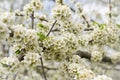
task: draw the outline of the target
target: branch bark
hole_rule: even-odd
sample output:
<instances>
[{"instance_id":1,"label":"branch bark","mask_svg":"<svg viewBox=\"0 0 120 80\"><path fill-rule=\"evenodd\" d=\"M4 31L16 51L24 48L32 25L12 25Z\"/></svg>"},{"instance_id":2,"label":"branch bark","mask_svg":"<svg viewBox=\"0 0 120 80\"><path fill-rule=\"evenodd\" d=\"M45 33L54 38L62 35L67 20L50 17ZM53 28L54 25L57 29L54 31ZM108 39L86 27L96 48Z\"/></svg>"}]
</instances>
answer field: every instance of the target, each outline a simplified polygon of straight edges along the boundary
<instances>
[{"instance_id":1,"label":"branch bark","mask_svg":"<svg viewBox=\"0 0 120 80\"><path fill-rule=\"evenodd\" d=\"M34 29L34 10L31 15L31 28Z\"/></svg>"},{"instance_id":2,"label":"branch bark","mask_svg":"<svg viewBox=\"0 0 120 80\"><path fill-rule=\"evenodd\" d=\"M47 79L44 68L43 60L41 55L42 54L39 54L41 57L40 56L41 65L43 72L44 79L47 80ZM57 21L56 19L52 26L47 35L45 36L49 36L51 32ZM44 46L42 51L43 53L46 48Z\"/></svg>"},{"instance_id":3,"label":"branch bark","mask_svg":"<svg viewBox=\"0 0 120 80\"><path fill-rule=\"evenodd\" d=\"M90 53L78 50L78 51L75 52L75 55L79 55L81 58L85 58L90 60L91 58L91 54ZM112 64L113 64L110 58L106 56L104 56L102 60L102 62L104 62L107 63L105 62Z\"/></svg>"},{"instance_id":4,"label":"branch bark","mask_svg":"<svg viewBox=\"0 0 120 80\"><path fill-rule=\"evenodd\" d=\"M113 22L112 21L112 7L111 0L109 0L109 19L110 19L109 23Z\"/></svg>"},{"instance_id":5,"label":"branch bark","mask_svg":"<svg viewBox=\"0 0 120 80\"><path fill-rule=\"evenodd\" d=\"M47 35L45 36L49 36L53 29L53 28L55 25L57 21L56 19L52 26Z\"/></svg>"}]
</instances>

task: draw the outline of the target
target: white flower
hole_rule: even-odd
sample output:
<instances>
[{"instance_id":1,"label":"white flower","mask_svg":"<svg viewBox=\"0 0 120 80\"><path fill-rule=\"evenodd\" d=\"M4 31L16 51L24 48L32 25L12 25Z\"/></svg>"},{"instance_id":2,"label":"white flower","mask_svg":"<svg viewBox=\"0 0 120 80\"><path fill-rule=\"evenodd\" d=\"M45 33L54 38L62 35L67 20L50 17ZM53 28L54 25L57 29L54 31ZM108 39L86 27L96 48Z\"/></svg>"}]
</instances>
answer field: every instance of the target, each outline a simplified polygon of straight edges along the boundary
<instances>
[{"instance_id":1,"label":"white flower","mask_svg":"<svg viewBox=\"0 0 120 80\"><path fill-rule=\"evenodd\" d=\"M107 37L107 39L108 41L106 42L110 43L114 43L118 41L119 41L119 30L116 26L112 25L114 26L109 26L106 30L108 39Z\"/></svg>"},{"instance_id":2,"label":"white flower","mask_svg":"<svg viewBox=\"0 0 120 80\"><path fill-rule=\"evenodd\" d=\"M9 37L9 34L10 32L6 24L2 22L0 22L0 42L5 40L5 39Z\"/></svg>"},{"instance_id":3,"label":"white flower","mask_svg":"<svg viewBox=\"0 0 120 80\"><path fill-rule=\"evenodd\" d=\"M24 48L25 50L29 52L29 51L32 52L36 52L41 51L41 48L39 46L39 42L38 41L39 37L37 35L37 31L36 31L33 29L28 29L24 27L21 25L13 25L11 28L13 32L13 37L11 38L13 38L12 42L14 43L14 50L15 48L14 52L17 48L17 50L20 49Z\"/></svg>"},{"instance_id":4,"label":"white flower","mask_svg":"<svg viewBox=\"0 0 120 80\"><path fill-rule=\"evenodd\" d=\"M107 41L107 32L105 30L101 30L98 28L94 28L94 30L90 35L91 39L92 37L92 42L91 40L90 44L101 44L99 45L103 44L104 45Z\"/></svg>"},{"instance_id":5,"label":"white flower","mask_svg":"<svg viewBox=\"0 0 120 80\"><path fill-rule=\"evenodd\" d=\"M13 23L14 19L15 21L15 17L14 13L6 12L4 12L0 14L0 21L2 21L4 23L9 24Z\"/></svg>"},{"instance_id":6,"label":"white flower","mask_svg":"<svg viewBox=\"0 0 120 80\"><path fill-rule=\"evenodd\" d=\"M92 80L94 76L94 73L92 71L87 69L82 69L84 70L80 70L78 73L78 75L77 80Z\"/></svg>"},{"instance_id":7,"label":"white flower","mask_svg":"<svg viewBox=\"0 0 120 80\"><path fill-rule=\"evenodd\" d=\"M97 51L93 51L91 54L91 60L96 61L94 62L98 62L102 60L103 58L103 52Z\"/></svg>"},{"instance_id":8,"label":"white flower","mask_svg":"<svg viewBox=\"0 0 120 80\"><path fill-rule=\"evenodd\" d=\"M71 11L69 7L65 5L58 5L54 7L52 11L53 18L57 19L62 20L70 18L71 14Z\"/></svg>"},{"instance_id":9,"label":"white flower","mask_svg":"<svg viewBox=\"0 0 120 80\"><path fill-rule=\"evenodd\" d=\"M12 57L5 57L0 61L1 65L2 63L4 67L4 65L7 66L13 66L19 62L17 58L10 56Z\"/></svg>"},{"instance_id":10,"label":"white flower","mask_svg":"<svg viewBox=\"0 0 120 80\"><path fill-rule=\"evenodd\" d=\"M67 56L66 51L68 50L64 48L67 48L65 47L66 45L63 39L47 39L43 41L43 46L45 46L46 50L45 48L44 54L43 54L47 61L48 60L53 60L53 59L57 61L61 61L65 59ZM47 47L47 45L48 45L48 46ZM65 49L65 50L64 51L64 49Z\"/></svg>"},{"instance_id":11,"label":"white flower","mask_svg":"<svg viewBox=\"0 0 120 80\"><path fill-rule=\"evenodd\" d=\"M35 53L29 52L25 55L24 60L23 62L30 65L34 64L38 62L39 62L41 55L40 57L39 53Z\"/></svg>"},{"instance_id":12,"label":"white flower","mask_svg":"<svg viewBox=\"0 0 120 80\"><path fill-rule=\"evenodd\" d=\"M94 76L94 74L91 70L87 69L81 64L71 63L68 67L68 72L71 77L75 80L92 80Z\"/></svg>"},{"instance_id":13,"label":"white flower","mask_svg":"<svg viewBox=\"0 0 120 80\"><path fill-rule=\"evenodd\" d=\"M25 5L23 9L26 13L27 15L31 14L31 12L38 10L42 8L42 5L40 0L32 0L31 2Z\"/></svg>"},{"instance_id":14,"label":"white flower","mask_svg":"<svg viewBox=\"0 0 120 80\"><path fill-rule=\"evenodd\" d=\"M17 42L21 42L24 37L24 36L26 29L27 28L25 28L21 25L14 25L12 26L11 27L12 31L13 29L13 37L16 43Z\"/></svg>"},{"instance_id":15,"label":"white flower","mask_svg":"<svg viewBox=\"0 0 120 80\"><path fill-rule=\"evenodd\" d=\"M120 61L120 53L118 52L110 54L110 57L113 63L116 63Z\"/></svg>"}]
</instances>

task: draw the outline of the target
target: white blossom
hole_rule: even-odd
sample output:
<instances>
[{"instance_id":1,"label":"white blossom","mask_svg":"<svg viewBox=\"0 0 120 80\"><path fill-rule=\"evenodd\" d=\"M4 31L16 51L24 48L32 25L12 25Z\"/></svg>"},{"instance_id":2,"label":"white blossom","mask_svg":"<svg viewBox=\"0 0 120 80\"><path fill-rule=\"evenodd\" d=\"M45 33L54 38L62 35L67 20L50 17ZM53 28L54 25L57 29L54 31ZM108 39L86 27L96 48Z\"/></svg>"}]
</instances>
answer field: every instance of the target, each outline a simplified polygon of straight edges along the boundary
<instances>
[{"instance_id":1,"label":"white blossom","mask_svg":"<svg viewBox=\"0 0 120 80\"><path fill-rule=\"evenodd\" d=\"M42 4L40 0L32 0L31 2L25 5L23 9L26 13L28 15L32 13L34 11L38 10L42 8Z\"/></svg>"},{"instance_id":2,"label":"white blossom","mask_svg":"<svg viewBox=\"0 0 120 80\"><path fill-rule=\"evenodd\" d=\"M0 21L0 42L3 41L9 37L9 34L10 32L7 25L4 23Z\"/></svg>"},{"instance_id":3,"label":"white blossom","mask_svg":"<svg viewBox=\"0 0 120 80\"><path fill-rule=\"evenodd\" d=\"M26 64L30 65L38 63L41 56L40 57L39 53L35 53L29 52L25 55L23 63L24 62Z\"/></svg>"},{"instance_id":4,"label":"white blossom","mask_svg":"<svg viewBox=\"0 0 120 80\"><path fill-rule=\"evenodd\" d=\"M91 54L91 60L95 61L96 62L102 61L103 57L103 52L101 51L93 51Z\"/></svg>"},{"instance_id":5,"label":"white blossom","mask_svg":"<svg viewBox=\"0 0 120 80\"><path fill-rule=\"evenodd\" d=\"M53 18L60 20L62 20L70 18L71 14L71 11L69 7L65 5L58 5L54 7L52 11Z\"/></svg>"}]
</instances>

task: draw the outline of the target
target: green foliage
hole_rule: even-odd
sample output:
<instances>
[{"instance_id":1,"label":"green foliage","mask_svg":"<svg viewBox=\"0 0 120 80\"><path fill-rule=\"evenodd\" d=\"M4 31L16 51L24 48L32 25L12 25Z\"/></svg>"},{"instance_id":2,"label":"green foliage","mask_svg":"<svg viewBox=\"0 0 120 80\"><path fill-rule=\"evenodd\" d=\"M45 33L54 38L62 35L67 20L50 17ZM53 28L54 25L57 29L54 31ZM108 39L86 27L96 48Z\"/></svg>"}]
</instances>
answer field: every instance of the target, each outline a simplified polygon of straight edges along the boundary
<instances>
[{"instance_id":1,"label":"green foliage","mask_svg":"<svg viewBox=\"0 0 120 80\"><path fill-rule=\"evenodd\" d=\"M19 49L15 51L16 54L20 54L20 50Z\"/></svg>"},{"instance_id":2,"label":"green foliage","mask_svg":"<svg viewBox=\"0 0 120 80\"><path fill-rule=\"evenodd\" d=\"M36 34L38 35L40 40L42 41L47 38L47 36L40 32Z\"/></svg>"},{"instance_id":3,"label":"green foliage","mask_svg":"<svg viewBox=\"0 0 120 80\"><path fill-rule=\"evenodd\" d=\"M42 25L44 24L38 23L37 26L43 29L47 29L47 26Z\"/></svg>"},{"instance_id":4,"label":"green foliage","mask_svg":"<svg viewBox=\"0 0 120 80\"><path fill-rule=\"evenodd\" d=\"M120 28L120 24L117 24L117 27Z\"/></svg>"},{"instance_id":5,"label":"green foliage","mask_svg":"<svg viewBox=\"0 0 120 80\"><path fill-rule=\"evenodd\" d=\"M8 65L3 63L1 63L3 67L8 67Z\"/></svg>"},{"instance_id":6,"label":"green foliage","mask_svg":"<svg viewBox=\"0 0 120 80\"><path fill-rule=\"evenodd\" d=\"M100 31L101 30L103 30L105 28L106 24L99 24Z\"/></svg>"},{"instance_id":7,"label":"green foliage","mask_svg":"<svg viewBox=\"0 0 120 80\"><path fill-rule=\"evenodd\" d=\"M100 30L103 30L105 28L106 24L101 24L95 21L94 20L93 25L98 26Z\"/></svg>"}]
</instances>

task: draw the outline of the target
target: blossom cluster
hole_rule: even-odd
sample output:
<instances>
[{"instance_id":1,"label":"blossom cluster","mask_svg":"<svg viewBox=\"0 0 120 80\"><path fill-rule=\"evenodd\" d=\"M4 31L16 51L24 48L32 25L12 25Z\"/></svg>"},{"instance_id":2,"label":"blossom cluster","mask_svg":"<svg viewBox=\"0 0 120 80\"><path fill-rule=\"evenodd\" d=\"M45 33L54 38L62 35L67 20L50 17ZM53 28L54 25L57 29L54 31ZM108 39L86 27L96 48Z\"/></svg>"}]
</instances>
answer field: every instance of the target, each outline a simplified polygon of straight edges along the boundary
<instances>
[{"instance_id":1,"label":"blossom cluster","mask_svg":"<svg viewBox=\"0 0 120 80\"><path fill-rule=\"evenodd\" d=\"M60 20L62 20L70 18L71 14L71 12L70 8L66 5L58 5L54 7L52 11L53 18Z\"/></svg>"},{"instance_id":2,"label":"blossom cluster","mask_svg":"<svg viewBox=\"0 0 120 80\"><path fill-rule=\"evenodd\" d=\"M9 36L10 31L9 28L12 23L13 23L15 18L14 13L2 11L1 13L0 11L0 42L6 40Z\"/></svg>"},{"instance_id":3,"label":"blossom cluster","mask_svg":"<svg viewBox=\"0 0 120 80\"><path fill-rule=\"evenodd\" d=\"M32 12L38 10L42 8L42 4L40 0L32 0L31 2L24 6L23 10L25 11L27 15L31 14Z\"/></svg>"},{"instance_id":4,"label":"blossom cluster","mask_svg":"<svg viewBox=\"0 0 120 80\"><path fill-rule=\"evenodd\" d=\"M13 45L14 51L15 52L18 50L25 49L25 51L27 51L30 52L28 51L33 52L38 52L42 50L43 49L39 47L39 40L38 42L39 37L37 36L37 32L35 30L29 29L26 28L21 25L15 25L11 26L11 28L13 36L8 39L10 43L15 44Z\"/></svg>"}]
</instances>

